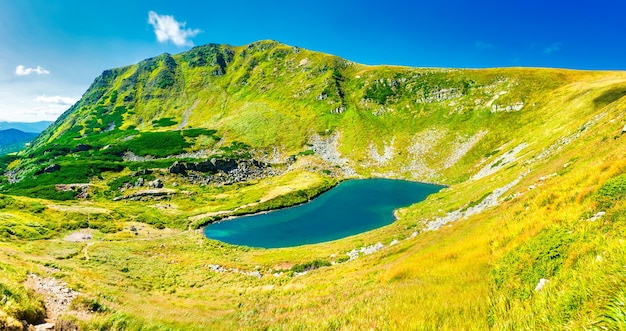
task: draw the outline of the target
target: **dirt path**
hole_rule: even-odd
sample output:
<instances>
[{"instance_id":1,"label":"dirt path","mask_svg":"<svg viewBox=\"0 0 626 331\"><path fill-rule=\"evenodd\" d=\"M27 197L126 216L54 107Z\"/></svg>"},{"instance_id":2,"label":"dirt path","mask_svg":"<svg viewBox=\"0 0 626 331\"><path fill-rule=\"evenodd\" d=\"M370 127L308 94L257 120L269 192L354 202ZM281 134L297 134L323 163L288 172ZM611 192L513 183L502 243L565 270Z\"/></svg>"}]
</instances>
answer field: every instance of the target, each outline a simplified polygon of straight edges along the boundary
<instances>
[{"instance_id":1,"label":"dirt path","mask_svg":"<svg viewBox=\"0 0 626 331\"><path fill-rule=\"evenodd\" d=\"M70 306L72 301L80 294L70 288L63 282L51 277L44 278L30 272L24 285L40 295L44 298L46 313L45 323L34 326L34 330L50 330L54 329L58 316L71 312L73 315L78 316L88 317L89 313L81 311L71 311Z\"/></svg>"}]
</instances>

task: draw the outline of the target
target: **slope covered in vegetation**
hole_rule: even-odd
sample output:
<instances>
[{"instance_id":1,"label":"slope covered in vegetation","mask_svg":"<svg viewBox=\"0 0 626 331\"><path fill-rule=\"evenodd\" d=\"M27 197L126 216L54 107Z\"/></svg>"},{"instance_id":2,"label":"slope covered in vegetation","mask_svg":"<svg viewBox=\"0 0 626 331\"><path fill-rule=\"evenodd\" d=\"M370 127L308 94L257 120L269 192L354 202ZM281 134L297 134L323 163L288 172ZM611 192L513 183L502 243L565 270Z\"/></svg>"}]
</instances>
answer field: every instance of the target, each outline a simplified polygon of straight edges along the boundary
<instances>
[{"instance_id":1,"label":"slope covered in vegetation","mask_svg":"<svg viewBox=\"0 0 626 331\"><path fill-rule=\"evenodd\" d=\"M626 73L516 68L475 70L364 66L332 56L268 41L243 46L205 45L177 55L166 54L126 67L104 71L79 101L22 153L2 159L4 203L0 215L1 284L8 294L0 304L0 323L35 322L42 314L42 297L24 287L27 271L64 280L81 294L72 308L85 313L62 316L58 320L90 330L115 329L454 329L620 329L626 325L623 290L625 261L623 196L626 189L623 135L626 85ZM331 242L283 249L258 249L228 245L204 238L195 228L222 217L276 208L305 201L343 179L353 177L383 177L435 182L450 186L422 202L397 211L398 220L387 227ZM79 230L90 235L78 241L67 240L66 235Z\"/></svg>"}]
</instances>

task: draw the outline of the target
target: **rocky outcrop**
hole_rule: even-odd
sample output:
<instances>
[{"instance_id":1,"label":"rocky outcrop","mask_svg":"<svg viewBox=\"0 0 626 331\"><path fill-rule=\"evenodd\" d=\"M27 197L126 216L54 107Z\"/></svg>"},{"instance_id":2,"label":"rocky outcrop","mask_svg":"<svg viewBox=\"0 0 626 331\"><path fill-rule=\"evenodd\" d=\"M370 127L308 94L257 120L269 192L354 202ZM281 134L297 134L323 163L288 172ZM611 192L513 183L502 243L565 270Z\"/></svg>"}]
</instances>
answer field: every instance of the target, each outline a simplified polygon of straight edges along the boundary
<instances>
[{"instance_id":1,"label":"rocky outcrop","mask_svg":"<svg viewBox=\"0 0 626 331\"><path fill-rule=\"evenodd\" d=\"M187 171L194 171L204 173L216 173L221 171L227 173L241 167L247 167L252 166L261 168L269 166L264 163L256 160L245 160L223 159L218 159L214 158L209 160L198 162L182 162L176 161L169 169L170 173L179 174L186 174Z\"/></svg>"},{"instance_id":2,"label":"rocky outcrop","mask_svg":"<svg viewBox=\"0 0 626 331\"><path fill-rule=\"evenodd\" d=\"M89 189L90 185L85 183L78 183L76 184L56 184L55 187L56 191L63 192L73 191L77 193L76 194L75 197L79 199L84 199L89 198Z\"/></svg>"},{"instance_id":3,"label":"rocky outcrop","mask_svg":"<svg viewBox=\"0 0 626 331\"><path fill-rule=\"evenodd\" d=\"M61 166L58 164L51 164L43 169L43 170L38 171L36 174L37 175L44 173L52 173L57 171L61 169Z\"/></svg>"},{"instance_id":4,"label":"rocky outcrop","mask_svg":"<svg viewBox=\"0 0 626 331\"><path fill-rule=\"evenodd\" d=\"M127 195L117 197L113 198L113 202L114 201L126 200L137 201L158 200L164 198L173 196L177 192L172 189L153 189L151 190L146 190L140 191Z\"/></svg>"},{"instance_id":5,"label":"rocky outcrop","mask_svg":"<svg viewBox=\"0 0 626 331\"><path fill-rule=\"evenodd\" d=\"M158 178L152 181L148 182L147 186L151 188L156 188L154 189L163 188L163 183L160 178L159 180Z\"/></svg>"},{"instance_id":6,"label":"rocky outcrop","mask_svg":"<svg viewBox=\"0 0 626 331\"><path fill-rule=\"evenodd\" d=\"M185 164L181 162L177 161L176 160L169 168L169 172L173 174L186 174L186 171L187 169Z\"/></svg>"},{"instance_id":7,"label":"rocky outcrop","mask_svg":"<svg viewBox=\"0 0 626 331\"><path fill-rule=\"evenodd\" d=\"M517 111L521 110L524 106L524 103L520 101L509 105L501 105L493 104L491 107L491 111L492 113L501 112L508 112Z\"/></svg>"},{"instance_id":8,"label":"rocky outcrop","mask_svg":"<svg viewBox=\"0 0 626 331\"><path fill-rule=\"evenodd\" d=\"M426 231L432 231L437 230L449 223L453 222L481 213L487 209L494 207L500 204L500 197L518 183L526 175L523 174L505 186L496 189L474 206L455 210L446 214L445 216L438 217L430 221L426 221L423 230Z\"/></svg>"},{"instance_id":9,"label":"rocky outcrop","mask_svg":"<svg viewBox=\"0 0 626 331\"><path fill-rule=\"evenodd\" d=\"M269 164L256 160L214 159L198 162L185 162L175 161L169 168L170 173L186 176L191 182L198 184L220 184L225 185L248 180L262 178L276 175L280 173L273 169Z\"/></svg>"}]
</instances>

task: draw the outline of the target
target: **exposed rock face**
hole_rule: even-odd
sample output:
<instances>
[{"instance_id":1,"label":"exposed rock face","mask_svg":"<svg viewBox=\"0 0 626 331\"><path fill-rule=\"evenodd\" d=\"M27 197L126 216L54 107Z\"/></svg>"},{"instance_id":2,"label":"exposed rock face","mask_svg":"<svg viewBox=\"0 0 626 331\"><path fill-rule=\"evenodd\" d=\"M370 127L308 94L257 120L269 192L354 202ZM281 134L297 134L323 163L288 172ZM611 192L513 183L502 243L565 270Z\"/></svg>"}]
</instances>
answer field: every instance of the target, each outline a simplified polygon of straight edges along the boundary
<instances>
[{"instance_id":1,"label":"exposed rock face","mask_svg":"<svg viewBox=\"0 0 626 331\"><path fill-rule=\"evenodd\" d=\"M217 159L213 158L213 159L205 161L194 163L184 163L176 162L170 168L170 172L175 173L182 173L181 170L186 171L195 171L205 173L215 173L221 171L228 173L237 168L240 163L244 163L249 161L239 161L231 159ZM254 160L249 162L255 162L256 165L261 167L266 165ZM172 170L177 171L179 172L173 172Z\"/></svg>"},{"instance_id":2,"label":"exposed rock face","mask_svg":"<svg viewBox=\"0 0 626 331\"><path fill-rule=\"evenodd\" d=\"M141 191L131 194L114 198L113 201L128 200L138 201L139 200L143 201L148 200L156 200L167 197L173 196L177 192L172 189L153 189L151 190L147 190Z\"/></svg>"},{"instance_id":3,"label":"exposed rock face","mask_svg":"<svg viewBox=\"0 0 626 331\"><path fill-rule=\"evenodd\" d=\"M169 168L169 172L173 174L186 174L186 168L185 164L178 161L175 161Z\"/></svg>"},{"instance_id":4,"label":"exposed rock face","mask_svg":"<svg viewBox=\"0 0 626 331\"><path fill-rule=\"evenodd\" d=\"M93 147L91 145L83 144L79 144L71 151L74 152L79 152L88 151L92 149Z\"/></svg>"},{"instance_id":5,"label":"exposed rock face","mask_svg":"<svg viewBox=\"0 0 626 331\"><path fill-rule=\"evenodd\" d=\"M198 162L183 162L177 161L172 164L169 169L169 173L184 175L191 181L198 184L230 184L243 181L271 176L278 174L271 166L263 162L256 160L215 159ZM208 176L203 174L209 174Z\"/></svg>"},{"instance_id":6,"label":"exposed rock face","mask_svg":"<svg viewBox=\"0 0 626 331\"><path fill-rule=\"evenodd\" d=\"M163 186L163 181L162 183L161 179L156 179L147 183L148 187L153 188L162 188Z\"/></svg>"},{"instance_id":7,"label":"exposed rock face","mask_svg":"<svg viewBox=\"0 0 626 331\"><path fill-rule=\"evenodd\" d=\"M517 111L521 110L524 106L524 103L520 101L510 105L500 105L494 104L490 107L492 107L491 111L492 113L501 112L508 112Z\"/></svg>"},{"instance_id":8,"label":"exposed rock face","mask_svg":"<svg viewBox=\"0 0 626 331\"><path fill-rule=\"evenodd\" d=\"M61 168L59 164L52 164L44 168L43 172L46 173L51 173L60 170L60 168Z\"/></svg>"},{"instance_id":9,"label":"exposed rock face","mask_svg":"<svg viewBox=\"0 0 626 331\"><path fill-rule=\"evenodd\" d=\"M65 192L70 191L75 191L76 193L76 198L80 199L84 199L89 198L89 189L90 185L88 184L78 183L76 184L56 184L55 187L57 191Z\"/></svg>"}]
</instances>

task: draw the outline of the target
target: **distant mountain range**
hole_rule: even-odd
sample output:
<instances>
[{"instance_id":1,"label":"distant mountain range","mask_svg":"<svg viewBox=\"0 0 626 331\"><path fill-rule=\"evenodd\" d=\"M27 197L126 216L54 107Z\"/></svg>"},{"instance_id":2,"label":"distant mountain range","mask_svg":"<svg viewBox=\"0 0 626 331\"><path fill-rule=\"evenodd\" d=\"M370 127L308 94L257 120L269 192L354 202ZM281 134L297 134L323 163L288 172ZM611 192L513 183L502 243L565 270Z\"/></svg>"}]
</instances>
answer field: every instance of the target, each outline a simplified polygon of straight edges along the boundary
<instances>
[{"instance_id":1,"label":"distant mountain range","mask_svg":"<svg viewBox=\"0 0 626 331\"><path fill-rule=\"evenodd\" d=\"M15 129L22 131L22 132L39 133L46 129L52 122L50 121L41 121L37 122L0 122L0 130Z\"/></svg>"},{"instance_id":2,"label":"distant mountain range","mask_svg":"<svg viewBox=\"0 0 626 331\"><path fill-rule=\"evenodd\" d=\"M16 152L24 148L26 144L30 142L39 135L39 133L33 132L24 132L20 130L13 128L4 130L0 130L0 155L4 155L9 153Z\"/></svg>"}]
</instances>

